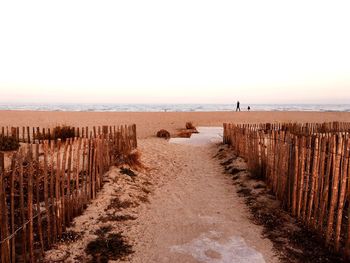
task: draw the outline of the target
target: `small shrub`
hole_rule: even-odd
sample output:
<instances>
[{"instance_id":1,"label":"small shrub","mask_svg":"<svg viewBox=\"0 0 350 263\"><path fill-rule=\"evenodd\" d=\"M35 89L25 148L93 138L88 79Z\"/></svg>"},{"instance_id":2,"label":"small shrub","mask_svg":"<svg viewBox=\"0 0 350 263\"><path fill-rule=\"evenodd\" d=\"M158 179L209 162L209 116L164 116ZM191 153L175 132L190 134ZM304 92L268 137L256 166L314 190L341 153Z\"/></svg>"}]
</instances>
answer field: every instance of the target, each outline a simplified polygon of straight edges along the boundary
<instances>
[{"instance_id":1,"label":"small shrub","mask_svg":"<svg viewBox=\"0 0 350 263\"><path fill-rule=\"evenodd\" d=\"M186 129L188 129L195 130L196 128L193 124L192 122L186 122Z\"/></svg>"},{"instance_id":2,"label":"small shrub","mask_svg":"<svg viewBox=\"0 0 350 263\"><path fill-rule=\"evenodd\" d=\"M159 130L157 133L157 137L162 138L168 139L170 138L170 134L167 130L163 129Z\"/></svg>"},{"instance_id":3,"label":"small shrub","mask_svg":"<svg viewBox=\"0 0 350 263\"><path fill-rule=\"evenodd\" d=\"M0 136L0 151L14 151L19 149L20 145L16 138L12 137L4 136Z\"/></svg>"}]
</instances>

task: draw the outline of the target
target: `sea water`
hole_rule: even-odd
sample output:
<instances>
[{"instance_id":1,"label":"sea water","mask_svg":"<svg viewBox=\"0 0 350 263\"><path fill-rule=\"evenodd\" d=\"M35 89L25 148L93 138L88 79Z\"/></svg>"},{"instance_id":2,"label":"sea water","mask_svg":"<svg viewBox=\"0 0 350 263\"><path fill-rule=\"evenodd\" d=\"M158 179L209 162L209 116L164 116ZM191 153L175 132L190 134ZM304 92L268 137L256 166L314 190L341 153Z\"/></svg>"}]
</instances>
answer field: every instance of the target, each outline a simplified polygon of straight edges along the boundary
<instances>
[{"instance_id":1,"label":"sea water","mask_svg":"<svg viewBox=\"0 0 350 263\"><path fill-rule=\"evenodd\" d=\"M0 103L0 110L23 110L46 111L77 111L100 112L199 112L222 111L234 111L236 106L233 102L233 104L108 104L64 103L39 104L29 103ZM331 112L337 111L340 112L350 112L350 104L249 104L251 111L308 111ZM241 103L241 111L247 111L248 104Z\"/></svg>"}]
</instances>

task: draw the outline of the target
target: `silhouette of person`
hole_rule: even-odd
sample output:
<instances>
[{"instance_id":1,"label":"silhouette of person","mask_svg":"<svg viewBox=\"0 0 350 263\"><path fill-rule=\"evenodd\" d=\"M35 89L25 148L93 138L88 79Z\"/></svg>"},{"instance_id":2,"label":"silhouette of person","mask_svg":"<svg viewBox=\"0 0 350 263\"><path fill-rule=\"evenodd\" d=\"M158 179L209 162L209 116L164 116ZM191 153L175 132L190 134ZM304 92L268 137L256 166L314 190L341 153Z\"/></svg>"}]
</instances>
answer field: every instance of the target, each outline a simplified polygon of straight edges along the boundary
<instances>
[{"instance_id":1,"label":"silhouette of person","mask_svg":"<svg viewBox=\"0 0 350 263\"><path fill-rule=\"evenodd\" d=\"M248 110L249 112L251 108L249 107L251 106L248 106Z\"/></svg>"},{"instance_id":2,"label":"silhouette of person","mask_svg":"<svg viewBox=\"0 0 350 263\"><path fill-rule=\"evenodd\" d=\"M241 111L240 107L240 103L241 102L237 101L236 113L237 111Z\"/></svg>"}]
</instances>

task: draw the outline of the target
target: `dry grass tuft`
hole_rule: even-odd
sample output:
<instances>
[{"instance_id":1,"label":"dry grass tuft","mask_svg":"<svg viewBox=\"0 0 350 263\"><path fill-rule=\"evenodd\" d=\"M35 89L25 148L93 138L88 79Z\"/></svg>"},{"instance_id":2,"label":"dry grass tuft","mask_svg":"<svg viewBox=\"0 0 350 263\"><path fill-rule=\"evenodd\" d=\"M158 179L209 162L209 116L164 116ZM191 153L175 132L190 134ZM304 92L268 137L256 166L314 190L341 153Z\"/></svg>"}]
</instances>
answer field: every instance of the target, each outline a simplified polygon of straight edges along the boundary
<instances>
[{"instance_id":1,"label":"dry grass tuft","mask_svg":"<svg viewBox=\"0 0 350 263\"><path fill-rule=\"evenodd\" d=\"M128 165L129 167L137 169L138 168L142 168L144 167L141 162L141 154L139 151L135 150L134 150L128 154L122 153L121 153L117 150L115 150L113 154L114 160L114 164L115 166Z\"/></svg>"},{"instance_id":2,"label":"dry grass tuft","mask_svg":"<svg viewBox=\"0 0 350 263\"><path fill-rule=\"evenodd\" d=\"M141 160L140 162L141 157L141 153L140 152L136 150L137 151L133 151L128 155L127 155L125 159L125 163L131 167L141 167L142 165Z\"/></svg>"}]
</instances>

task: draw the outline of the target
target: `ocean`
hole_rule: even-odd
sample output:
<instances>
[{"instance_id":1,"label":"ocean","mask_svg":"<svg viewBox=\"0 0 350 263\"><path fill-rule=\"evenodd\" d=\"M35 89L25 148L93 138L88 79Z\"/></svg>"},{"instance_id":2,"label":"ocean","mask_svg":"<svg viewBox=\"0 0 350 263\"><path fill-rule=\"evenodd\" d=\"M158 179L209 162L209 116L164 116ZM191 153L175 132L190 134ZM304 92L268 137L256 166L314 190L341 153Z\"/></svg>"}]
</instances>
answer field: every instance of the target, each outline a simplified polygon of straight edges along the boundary
<instances>
[{"instance_id":1,"label":"ocean","mask_svg":"<svg viewBox=\"0 0 350 263\"><path fill-rule=\"evenodd\" d=\"M6 103L0 103L0 110L22 110L45 111L73 111L104 112L185 112L231 111L235 110L236 104L78 104L69 103L55 104L30 104L18 103L14 104ZM251 111L307 111L330 112L350 112L350 104L250 104ZM247 111L248 104L241 104L241 111Z\"/></svg>"}]
</instances>

